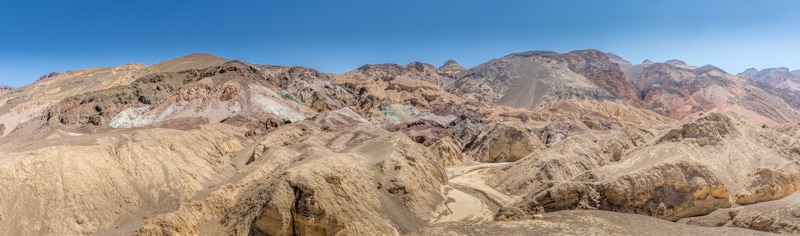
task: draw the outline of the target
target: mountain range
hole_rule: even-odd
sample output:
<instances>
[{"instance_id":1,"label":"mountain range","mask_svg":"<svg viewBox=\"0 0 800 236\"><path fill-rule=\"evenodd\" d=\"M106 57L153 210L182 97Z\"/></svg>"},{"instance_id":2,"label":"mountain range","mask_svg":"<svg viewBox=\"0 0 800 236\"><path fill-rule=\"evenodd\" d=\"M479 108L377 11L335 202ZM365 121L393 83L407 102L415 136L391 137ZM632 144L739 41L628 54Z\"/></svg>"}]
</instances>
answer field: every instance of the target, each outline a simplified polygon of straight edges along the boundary
<instances>
[{"instance_id":1,"label":"mountain range","mask_svg":"<svg viewBox=\"0 0 800 236\"><path fill-rule=\"evenodd\" d=\"M49 74L22 88L0 87L0 228L8 235L417 235L529 234L701 234L722 235L739 234L800 233L800 114L800 72L784 68L750 69L735 75L711 65L693 66L678 60L634 64L614 54L592 49L563 53L536 51L513 53L467 69L451 59L439 67L425 63L365 65L343 74L331 74L300 66L259 65L205 54L193 54L151 65L133 64Z\"/></svg>"}]
</instances>

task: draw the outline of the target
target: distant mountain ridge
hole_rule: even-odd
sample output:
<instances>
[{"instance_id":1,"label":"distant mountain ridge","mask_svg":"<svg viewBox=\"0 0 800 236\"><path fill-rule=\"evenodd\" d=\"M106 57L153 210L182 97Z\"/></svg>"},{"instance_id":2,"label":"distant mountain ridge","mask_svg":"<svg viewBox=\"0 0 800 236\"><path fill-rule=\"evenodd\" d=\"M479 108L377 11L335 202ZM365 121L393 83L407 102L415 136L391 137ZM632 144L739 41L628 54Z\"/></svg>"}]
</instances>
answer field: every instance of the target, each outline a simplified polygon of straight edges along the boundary
<instances>
[{"instance_id":1,"label":"distant mountain ridge","mask_svg":"<svg viewBox=\"0 0 800 236\"><path fill-rule=\"evenodd\" d=\"M750 68L738 74L753 81L755 85L779 97L784 101L796 109L800 109L800 71L789 71L789 69L784 67L780 67L778 68L769 68L761 70L760 71L754 68Z\"/></svg>"},{"instance_id":2,"label":"distant mountain ridge","mask_svg":"<svg viewBox=\"0 0 800 236\"><path fill-rule=\"evenodd\" d=\"M793 102L783 98L780 93L766 87L760 86L752 81L728 73L717 67L710 65L700 67L688 65L682 61L673 59L662 63L654 63L648 60L635 66L626 61L618 59L614 61L619 64L621 68L627 68L625 75L629 80L634 82L645 107L666 116L679 120L696 117L703 113L715 110L727 110L735 112L751 122L763 124L774 124L800 120L800 114L794 107ZM753 70L747 72L755 74Z\"/></svg>"},{"instance_id":3,"label":"distant mountain ridge","mask_svg":"<svg viewBox=\"0 0 800 236\"><path fill-rule=\"evenodd\" d=\"M536 110L542 104L571 98L598 100L623 100L633 103L639 102L632 84L626 80L618 66L612 63L604 53L594 50L585 50L562 54L544 51L535 51L511 54L507 56L484 63L468 70L446 90L457 95L466 97L489 103Z\"/></svg>"}]
</instances>

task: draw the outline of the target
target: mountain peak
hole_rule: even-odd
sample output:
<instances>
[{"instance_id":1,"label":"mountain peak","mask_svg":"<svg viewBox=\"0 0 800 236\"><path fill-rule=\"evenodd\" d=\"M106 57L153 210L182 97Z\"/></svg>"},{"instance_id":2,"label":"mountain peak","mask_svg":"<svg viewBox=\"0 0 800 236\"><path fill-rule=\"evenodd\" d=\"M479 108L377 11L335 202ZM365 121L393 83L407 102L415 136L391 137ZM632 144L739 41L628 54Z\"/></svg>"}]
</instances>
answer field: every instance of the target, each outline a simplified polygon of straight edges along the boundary
<instances>
[{"instance_id":1,"label":"mountain peak","mask_svg":"<svg viewBox=\"0 0 800 236\"><path fill-rule=\"evenodd\" d=\"M455 78L460 74L467 70L456 61L451 59L452 60L447 60L442 66L438 68L441 72L452 78Z\"/></svg>"},{"instance_id":2,"label":"mountain peak","mask_svg":"<svg viewBox=\"0 0 800 236\"><path fill-rule=\"evenodd\" d=\"M440 68L448 66L461 66L458 62L452 59L448 60L440 67Z\"/></svg>"},{"instance_id":3,"label":"mountain peak","mask_svg":"<svg viewBox=\"0 0 800 236\"><path fill-rule=\"evenodd\" d=\"M227 59L204 53L195 53L176 58L161 62L155 64L150 68L151 72L176 72L191 69L203 68L218 65L228 61Z\"/></svg>"},{"instance_id":4,"label":"mountain peak","mask_svg":"<svg viewBox=\"0 0 800 236\"><path fill-rule=\"evenodd\" d=\"M746 77L751 79L754 78L759 71L755 68L749 68L742 72L741 72L738 74L737 75Z\"/></svg>"}]
</instances>

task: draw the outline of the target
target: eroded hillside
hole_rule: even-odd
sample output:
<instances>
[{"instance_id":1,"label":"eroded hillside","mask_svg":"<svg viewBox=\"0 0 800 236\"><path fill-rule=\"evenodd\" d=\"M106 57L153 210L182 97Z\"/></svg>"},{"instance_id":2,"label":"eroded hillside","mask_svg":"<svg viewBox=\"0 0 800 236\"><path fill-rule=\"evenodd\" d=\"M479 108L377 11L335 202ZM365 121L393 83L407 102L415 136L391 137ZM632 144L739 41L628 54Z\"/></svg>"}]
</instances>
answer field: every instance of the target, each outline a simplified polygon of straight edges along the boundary
<instances>
[{"instance_id":1,"label":"eroded hillside","mask_svg":"<svg viewBox=\"0 0 800 236\"><path fill-rule=\"evenodd\" d=\"M695 67L676 60L635 65L617 56L591 49L566 53L544 52L515 53L468 69L451 60L438 67L424 63L366 65L344 74L330 74L299 66L259 65L198 53L148 66L136 64L50 74L22 88L0 90L0 228L9 235L344 235L525 234L534 230L547 234L708 234L712 235L784 233L800 233L799 207L792 203L800 186L800 115L793 101L790 71L747 72L737 77L712 66Z\"/></svg>"}]
</instances>

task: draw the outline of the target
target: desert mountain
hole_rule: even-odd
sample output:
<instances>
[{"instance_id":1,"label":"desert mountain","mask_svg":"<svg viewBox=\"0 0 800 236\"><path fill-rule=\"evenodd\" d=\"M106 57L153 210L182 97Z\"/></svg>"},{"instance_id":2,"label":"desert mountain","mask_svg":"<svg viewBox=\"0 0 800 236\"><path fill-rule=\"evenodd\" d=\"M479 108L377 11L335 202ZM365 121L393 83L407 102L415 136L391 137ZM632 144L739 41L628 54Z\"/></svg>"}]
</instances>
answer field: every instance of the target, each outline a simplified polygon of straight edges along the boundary
<instances>
[{"instance_id":1,"label":"desert mountain","mask_svg":"<svg viewBox=\"0 0 800 236\"><path fill-rule=\"evenodd\" d=\"M663 63L646 62L635 66L642 69L632 69L625 76L635 83L636 89L643 102L644 107L674 119L681 120L697 117L703 113L718 110L731 111L756 124L775 124L796 121L800 120L800 114L784 99L771 90L765 89L749 80L742 77L729 74L719 68L709 65L699 67L688 65L678 60L670 60ZM629 66L625 62L621 62L620 67Z\"/></svg>"},{"instance_id":2,"label":"desert mountain","mask_svg":"<svg viewBox=\"0 0 800 236\"><path fill-rule=\"evenodd\" d=\"M137 64L48 74L30 85L0 93L0 229L11 235L338 235L525 234L535 229L545 233L588 234L761 234L748 229L785 233L800 233L792 199L800 188L800 153L797 111L772 92L743 77L730 75L712 66L694 67L676 60L634 65L615 55L590 49L561 54L552 52L519 52L466 69L451 59L439 68L425 63L366 65L344 74L330 74L299 66L260 65L203 54L189 55L148 66ZM781 203L790 208L773 211ZM736 226L711 228L694 225Z\"/></svg>"},{"instance_id":3,"label":"desert mountain","mask_svg":"<svg viewBox=\"0 0 800 236\"><path fill-rule=\"evenodd\" d=\"M466 69L457 62L454 60L448 60L440 67L438 69L449 77L455 79L457 79L462 73L466 71Z\"/></svg>"},{"instance_id":4,"label":"desert mountain","mask_svg":"<svg viewBox=\"0 0 800 236\"><path fill-rule=\"evenodd\" d=\"M649 60L645 60L641 63L635 65L621 57L612 53L607 52L606 54L612 62L618 64L627 79L631 81L635 84L640 78L641 73L644 67L651 66L654 62Z\"/></svg>"},{"instance_id":5,"label":"desert mountain","mask_svg":"<svg viewBox=\"0 0 800 236\"><path fill-rule=\"evenodd\" d=\"M784 67L779 68L770 68L759 71L753 68L751 68L739 74L737 74L753 81L756 86L781 98L785 102L789 104L796 109L800 109L800 72L796 71L791 71Z\"/></svg>"},{"instance_id":6,"label":"desert mountain","mask_svg":"<svg viewBox=\"0 0 800 236\"><path fill-rule=\"evenodd\" d=\"M357 69L359 71L370 77L389 79L384 77L396 77L400 76L413 79L420 80L442 87L443 87L453 82L455 75L457 75L460 66L453 61L448 67L442 66L446 70L441 70L429 64L418 62L413 62L405 66L401 66L396 64L376 64L363 66Z\"/></svg>"},{"instance_id":7,"label":"desert mountain","mask_svg":"<svg viewBox=\"0 0 800 236\"><path fill-rule=\"evenodd\" d=\"M636 105L639 101L632 83L626 80L619 66L611 61L604 53L594 50L585 50L561 54L550 52L536 51L512 54L477 66L467 71L446 90L451 93L490 104L496 104L533 110L537 110L541 104L568 99L609 100L626 101Z\"/></svg>"}]
</instances>

